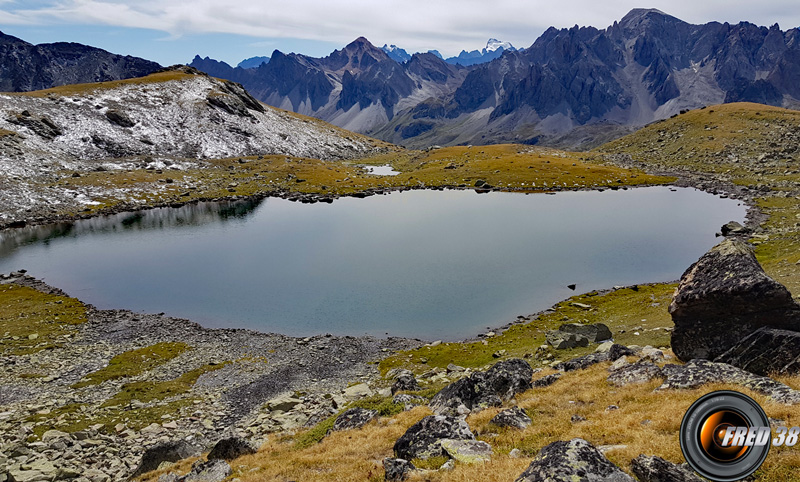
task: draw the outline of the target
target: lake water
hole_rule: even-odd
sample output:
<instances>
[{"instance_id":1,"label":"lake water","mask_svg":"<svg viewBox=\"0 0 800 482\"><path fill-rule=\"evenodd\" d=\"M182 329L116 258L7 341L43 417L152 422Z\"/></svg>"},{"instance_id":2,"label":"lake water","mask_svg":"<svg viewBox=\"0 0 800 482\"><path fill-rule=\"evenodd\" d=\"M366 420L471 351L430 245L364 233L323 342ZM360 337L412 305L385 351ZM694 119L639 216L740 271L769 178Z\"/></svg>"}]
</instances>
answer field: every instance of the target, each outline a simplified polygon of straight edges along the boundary
<instances>
[{"instance_id":1,"label":"lake water","mask_svg":"<svg viewBox=\"0 0 800 482\"><path fill-rule=\"evenodd\" d=\"M738 202L690 189L650 188L601 192L561 192L556 195L499 193L478 194L473 191L413 191L359 199L345 197L332 203L302 204L272 197L259 202L208 203L125 214L50 227L28 228L0 233L0 273L21 269L99 308L123 308L189 318L209 327L239 327L304 336L319 333L393 335L449 340L462 339L545 308L574 294L566 285L577 283L577 293L620 285L673 280L720 239L714 237L722 224L732 220L742 221L747 210Z\"/></svg>"}]
</instances>

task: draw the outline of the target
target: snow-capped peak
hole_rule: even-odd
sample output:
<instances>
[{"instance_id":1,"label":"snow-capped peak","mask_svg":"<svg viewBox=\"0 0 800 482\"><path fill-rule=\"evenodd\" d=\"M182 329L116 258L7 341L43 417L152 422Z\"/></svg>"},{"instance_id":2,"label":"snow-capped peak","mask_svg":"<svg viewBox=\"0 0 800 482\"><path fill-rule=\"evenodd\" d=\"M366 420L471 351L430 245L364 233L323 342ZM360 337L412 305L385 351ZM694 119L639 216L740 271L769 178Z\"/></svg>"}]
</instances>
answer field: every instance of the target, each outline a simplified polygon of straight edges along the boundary
<instances>
[{"instance_id":1,"label":"snow-capped peak","mask_svg":"<svg viewBox=\"0 0 800 482\"><path fill-rule=\"evenodd\" d=\"M512 51L516 50L510 42L505 42L494 38L490 38L487 42L485 49L486 52L492 52L497 50L502 47L505 51Z\"/></svg>"},{"instance_id":2,"label":"snow-capped peak","mask_svg":"<svg viewBox=\"0 0 800 482\"><path fill-rule=\"evenodd\" d=\"M400 48L393 44L391 45L383 44L385 45L381 48L388 53L389 52L393 52L398 50Z\"/></svg>"}]
</instances>

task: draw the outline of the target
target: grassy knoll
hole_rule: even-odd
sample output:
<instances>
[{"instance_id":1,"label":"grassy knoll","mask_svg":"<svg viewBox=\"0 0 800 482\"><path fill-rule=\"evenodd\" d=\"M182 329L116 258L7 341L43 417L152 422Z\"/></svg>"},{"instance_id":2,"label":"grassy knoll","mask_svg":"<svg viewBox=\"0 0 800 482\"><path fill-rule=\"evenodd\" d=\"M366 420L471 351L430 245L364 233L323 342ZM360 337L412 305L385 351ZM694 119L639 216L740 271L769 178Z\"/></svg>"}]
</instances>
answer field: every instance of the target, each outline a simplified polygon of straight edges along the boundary
<instances>
[{"instance_id":1,"label":"grassy knoll","mask_svg":"<svg viewBox=\"0 0 800 482\"><path fill-rule=\"evenodd\" d=\"M174 342L162 342L151 346L127 351L112 358L107 366L85 376L83 380L73 386L73 388L83 388L87 386L100 384L108 380L132 377L153 369L175 358L190 348L186 343Z\"/></svg>"}]
</instances>

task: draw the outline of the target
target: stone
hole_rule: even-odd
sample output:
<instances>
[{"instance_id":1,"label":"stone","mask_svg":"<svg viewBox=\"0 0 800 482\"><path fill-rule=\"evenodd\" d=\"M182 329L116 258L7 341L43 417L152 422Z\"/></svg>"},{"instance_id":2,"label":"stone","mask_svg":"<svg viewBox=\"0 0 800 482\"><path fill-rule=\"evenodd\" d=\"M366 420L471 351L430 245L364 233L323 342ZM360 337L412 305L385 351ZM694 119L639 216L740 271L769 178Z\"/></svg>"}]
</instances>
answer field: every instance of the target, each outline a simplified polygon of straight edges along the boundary
<instances>
[{"instance_id":1,"label":"stone","mask_svg":"<svg viewBox=\"0 0 800 482\"><path fill-rule=\"evenodd\" d=\"M515 459L520 458L522 455L522 451L519 449L517 448L513 448L508 454L510 458Z\"/></svg>"},{"instance_id":2,"label":"stone","mask_svg":"<svg viewBox=\"0 0 800 482\"><path fill-rule=\"evenodd\" d=\"M729 364L759 375L778 374L794 374L800 372L800 332L763 327L750 334L719 357L715 361Z\"/></svg>"},{"instance_id":3,"label":"stone","mask_svg":"<svg viewBox=\"0 0 800 482\"><path fill-rule=\"evenodd\" d=\"M649 456L642 454L631 461L631 470L640 482L702 482L705 480L700 477L686 464L679 465L665 460L656 456Z\"/></svg>"},{"instance_id":4,"label":"stone","mask_svg":"<svg viewBox=\"0 0 800 482\"><path fill-rule=\"evenodd\" d=\"M633 356L637 353L632 349L626 346L618 344L613 344L608 351L608 360L615 361L624 356Z\"/></svg>"},{"instance_id":5,"label":"stone","mask_svg":"<svg viewBox=\"0 0 800 482\"><path fill-rule=\"evenodd\" d=\"M344 394L345 398L350 399L357 399L369 397L373 395L373 392L366 383L361 383L349 387L345 389Z\"/></svg>"},{"instance_id":6,"label":"stone","mask_svg":"<svg viewBox=\"0 0 800 482\"><path fill-rule=\"evenodd\" d=\"M393 395L400 391L417 391L421 389L417 380L411 371L407 371L407 373L403 373L397 376L391 387L391 394Z\"/></svg>"},{"instance_id":7,"label":"stone","mask_svg":"<svg viewBox=\"0 0 800 482\"><path fill-rule=\"evenodd\" d=\"M272 411L277 411L279 410L285 412L289 411L302 402L302 400L296 397L287 394L275 398L267 402L267 408Z\"/></svg>"},{"instance_id":8,"label":"stone","mask_svg":"<svg viewBox=\"0 0 800 482\"><path fill-rule=\"evenodd\" d=\"M333 431L339 431L360 428L378 417L378 411L355 407L347 410L337 417L332 428Z\"/></svg>"},{"instance_id":9,"label":"stone","mask_svg":"<svg viewBox=\"0 0 800 482\"><path fill-rule=\"evenodd\" d=\"M740 240L726 239L703 256L684 273L676 290L669 308L675 327L672 333L671 344L673 351L680 360L685 361L695 358L715 359L762 326L800 331L800 306L793 300L790 292L782 285L766 275L756 259L752 247Z\"/></svg>"},{"instance_id":10,"label":"stone","mask_svg":"<svg viewBox=\"0 0 800 482\"><path fill-rule=\"evenodd\" d=\"M587 368L595 364L609 360L609 353L599 353L595 352L563 362L557 363L553 365L553 368L566 372Z\"/></svg>"},{"instance_id":11,"label":"stone","mask_svg":"<svg viewBox=\"0 0 800 482\"><path fill-rule=\"evenodd\" d=\"M568 323L560 326L558 330L562 332L571 333L585 337L592 343L612 339L612 334L608 326L602 323L587 324L573 323Z\"/></svg>"},{"instance_id":12,"label":"stone","mask_svg":"<svg viewBox=\"0 0 800 482\"><path fill-rule=\"evenodd\" d=\"M644 383L663 376L661 369L652 362L639 360L637 363L628 364L611 372L607 379L611 383L617 386L622 386L637 383Z\"/></svg>"},{"instance_id":13,"label":"stone","mask_svg":"<svg viewBox=\"0 0 800 482\"><path fill-rule=\"evenodd\" d=\"M589 345L589 339L584 336L571 333L564 332L557 330L550 330L546 332L546 339L547 343L557 350L569 349L577 347L584 347Z\"/></svg>"},{"instance_id":14,"label":"stone","mask_svg":"<svg viewBox=\"0 0 800 482\"><path fill-rule=\"evenodd\" d=\"M728 364L712 362L704 359L694 359L683 365L667 364L661 369L666 379L657 390L670 389L692 389L708 383L728 383L741 385L763 394L776 402L791 405L800 404L800 391L792 389L786 385L770 378L754 374Z\"/></svg>"},{"instance_id":15,"label":"stone","mask_svg":"<svg viewBox=\"0 0 800 482\"><path fill-rule=\"evenodd\" d=\"M727 223L721 227L721 234L726 237L731 236L739 236L749 234L751 230L743 226L740 223L733 221Z\"/></svg>"},{"instance_id":16,"label":"stone","mask_svg":"<svg viewBox=\"0 0 800 482\"><path fill-rule=\"evenodd\" d=\"M158 444L145 450L141 460L137 468L132 475L134 477L153 470L157 469L162 462L166 461L171 462L175 462L195 455L199 452L196 447L183 440L177 440Z\"/></svg>"},{"instance_id":17,"label":"stone","mask_svg":"<svg viewBox=\"0 0 800 482\"><path fill-rule=\"evenodd\" d=\"M427 404L428 400L423 397L414 395L406 394L397 394L392 398L393 403L398 404L403 404L405 409L405 410L409 410L415 406L423 405Z\"/></svg>"},{"instance_id":18,"label":"stone","mask_svg":"<svg viewBox=\"0 0 800 482\"><path fill-rule=\"evenodd\" d=\"M444 439L440 441L441 447L448 456L458 462L468 464L482 464L491 460L492 448L488 443L482 441L472 440L464 440Z\"/></svg>"},{"instance_id":19,"label":"stone","mask_svg":"<svg viewBox=\"0 0 800 482\"><path fill-rule=\"evenodd\" d=\"M41 437L41 441L48 444L56 440L64 439L71 440L70 434L61 431L55 430L47 430Z\"/></svg>"},{"instance_id":20,"label":"stone","mask_svg":"<svg viewBox=\"0 0 800 482\"><path fill-rule=\"evenodd\" d=\"M178 479L181 482L221 482L231 475L233 471L229 464L222 460L217 459L199 463L195 463L188 474Z\"/></svg>"},{"instance_id":21,"label":"stone","mask_svg":"<svg viewBox=\"0 0 800 482\"><path fill-rule=\"evenodd\" d=\"M385 481L389 482L392 481L402 481L407 479L410 472L417 468L410 462L404 459L390 458L383 459L383 464L385 472Z\"/></svg>"},{"instance_id":22,"label":"stone","mask_svg":"<svg viewBox=\"0 0 800 482\"><path fill-rule=\"evenodd\" d=\"M518 407L504 410L500 412L494 417L491 419L490 423L502 427L510 427L523 430L530 426L533 423L531 419L524 410Z\"/></svg>"},{"instance_id":23,"label":"stone","mask_svg":"<svg viewBox=\"0 0 800 482\"><path fill-rule=\"evenodd\" d=\"M434 413L455 416L477 409L500 405L514 396L531 388L532 369L526 361L518 358L512 358L495 364L487 372L477 372L450 384L435 395L429 404Z\"/></svg>"},{"instance_id":24,"label":"stone","mask_svg":"<svg viewBox=\"0 0 800 482\"><path fill-rule=\"evenodd\" d=\"M515 482L536 482L545 480L552 482L634 482L634 479L622 471L593 446L588 442L578 437L569 441L560 441L554 442L542 448L525 471L517 478Z\"/></svg>"},{"instance_id":25,"label":"stone","mask_svg":"<svg viewBox=\"0 0 800 482\"><path fill-rule=\"evenodd\" d=\"M409 428L396 442L393 447L394 452L397 457L407 460L418 458L423 459L444 455L443 450L439 442L443 439L466 440L474 440L474 436L466 422L457 418L440 415L431 415L424 418Z\"/></svg>"},{"instance_id":26,"label":"stone","mask_svg":"<svg viewBox=\"0 0 800 482\"><path fill-rule=\"evenodd\" d=\"M599 344L595 351L598 353L602 353L605 352L607 353L614 344L614 342L610 340L603 342Z\"/></svg>"},{"instance_id":27,"label":"stone","mask_svg":"<svg viewBox=\"0 0 800 482\"><path fill-rule=\"evenodd\" d=\"M666 359L664 352L662 350L655 348L651 346L645 346L642 350L641 354L643 359L646 359L650 361L657 362Z\"/></svg>"},{"instance_id":28,"label":"stone","mask_svg":"<svg viewBox=\"0 0 800 482\"><path fill-rule=\"evenodd\" d=\"M256 448L243 438L235 436L219 440L208 454L207 459L212 460L218 459L230 461L242 456L256 453Z\"/></svg>"},{"instance_id":29,"label":"stone","mask_svg":"<svg viewBox=\"0 0 800 482\"><path fill-rule=\"evenodd\" d=\"M551 385L561 378L562 374L560 373L551 374L537 379L532 382L532 388L542 388Z\"/></svg>"}]
</instances>

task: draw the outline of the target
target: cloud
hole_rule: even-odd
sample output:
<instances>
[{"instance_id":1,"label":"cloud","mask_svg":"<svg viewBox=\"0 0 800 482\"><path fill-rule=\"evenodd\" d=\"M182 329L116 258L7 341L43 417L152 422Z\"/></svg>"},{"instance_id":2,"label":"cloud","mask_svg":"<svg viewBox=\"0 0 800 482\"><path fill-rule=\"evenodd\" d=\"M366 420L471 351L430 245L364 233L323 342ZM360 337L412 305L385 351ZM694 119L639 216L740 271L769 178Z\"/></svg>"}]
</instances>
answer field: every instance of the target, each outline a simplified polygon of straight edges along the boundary
<instances>
[{"instance_id":1,"label":"cloud","mask_svg":"<svg viewBox=\"0 0 800 482\"><path fill-rule=\"evenodd\" d=\"M167 32L173 39L187 34L220 33L240 34L260 38L285 38L315 40L344 44L363 34L375 44L393 43L413 52L436 48L445 53L481 47L489 36L510 41L519 47L528 47L548 26L565 27L576 25L604 28L638 5L638 1L622 0L563 0L559 2L508 0L392 0L384 1L350 0L346 2L332 2L328 0L293 0L276 7L274 2L242 0L234 4L217 0L197 0L192 2L168 0L48 0L20 1L0 0L0 23L44 25L62 24L99 25L143 28ZM796 7L796 0L774 0L770 2L673 0L654 7L694 24L713 20L735 22L746 20L763 26L779 22L783 29L800 25L800 12Z\"/></svg>"}]
</instances>

